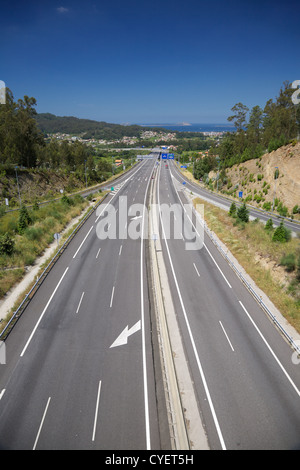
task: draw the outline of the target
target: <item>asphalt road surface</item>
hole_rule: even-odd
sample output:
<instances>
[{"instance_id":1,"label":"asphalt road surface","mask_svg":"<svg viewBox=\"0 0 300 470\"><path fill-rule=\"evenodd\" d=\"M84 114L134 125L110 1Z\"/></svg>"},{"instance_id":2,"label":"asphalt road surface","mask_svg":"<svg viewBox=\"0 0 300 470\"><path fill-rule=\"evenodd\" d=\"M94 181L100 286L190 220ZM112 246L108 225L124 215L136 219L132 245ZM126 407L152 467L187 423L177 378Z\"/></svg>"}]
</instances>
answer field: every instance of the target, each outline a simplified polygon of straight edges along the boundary
<instances>
[{"instance_id":1,"label":"asphalt road surface","mask_svg":"<svg viewBox=\"0 0 300 470\"><path fill-rule=\"evenodd\" d=\"M6 340L6 365L0 365L0 449L93 449L120 450L161 449L161 422L165 416L158 416L156 383L153 358L147 278L145 266L145 244L143 240L126 237L126 228L138 224L143 228L144 214L123 215L119 219L119 204L122 197L128 205L145 203L155 158L141 163L115 183L115 189L83 226L55 265ZM116 219L108 219L107 207L116 211ZM122 232L122 238L114 235L114 230Z\"/></svg>"},{"instance_id":2,"label":"asphalt road surface","mask_svg":"<svg viewBox=\"0 0 300 470\"><path fill-rule=\"evenodd\" d=\"M273 325L206 235L204 236L202 248L186 249L194 227L183 224L181 236L176 239L172 236L162 242L164 256L178 320L195 387L199 406L211 449L300 449L300 366L292 362L292 349ZM185 216L180 202L187 203L180 179L177 183L178 175L173 166L162 161L158 175L157 199L160 204L176 205L174 224ZM162 239L164 235L164 228L161 232Z\"/></svg>"},{"instance_id":3,"label":"asphalt road surface","mask_svg":"<svg viewBox=\"0 0 300 470\"><path fill-rule=\"evenodd\" d=\"M300 449L300 366L293 363L291 348L260 308L206 235L190 239L195 235L193 226L188 224L182 206L187 202L181 179L173 164L156 161L157 153L153 153L153 159L142 162L114 183L114 190L82 227L55 265L6 340L6 365L0 365L0 449L75 449L136 450L170 448L167 419L160 387L161 377L153 344L155 340L147 271L147 241L144 237L148 191L154 174L157 182L157 202L168 207L174 205L173 223L183 222L181 231L161 242L170 288L203 426L211 449ZM165 219L161 217L160 235L163 240L166 230Z\"/></svg>"},{"instance_id":4,"label":"asphalt road surface","mask_svg":"<svg viewBox=\"0 0 300 470\"><path fill-rule=\"evenodd\" d=\"M205 199L214 204L220 205L229 210L229 208L233 200L230 200L225 197L221 195L207 190L201 186L197 183L192 182L182 174L177 166L174 161L170 160L168 162L174 174L179 180L184 188ZM300 233L300 223L294 222L286 218L281 217L275 213L258 210L248 205L247 206L249 210L249 215L254 218L258 218L264 222L271 218L273 221L274 226L279 226L280 222L283 221L285 226L295 233ZM234 201L237 206L241 205L241 201Z\"/></svg>"}]
</instances>

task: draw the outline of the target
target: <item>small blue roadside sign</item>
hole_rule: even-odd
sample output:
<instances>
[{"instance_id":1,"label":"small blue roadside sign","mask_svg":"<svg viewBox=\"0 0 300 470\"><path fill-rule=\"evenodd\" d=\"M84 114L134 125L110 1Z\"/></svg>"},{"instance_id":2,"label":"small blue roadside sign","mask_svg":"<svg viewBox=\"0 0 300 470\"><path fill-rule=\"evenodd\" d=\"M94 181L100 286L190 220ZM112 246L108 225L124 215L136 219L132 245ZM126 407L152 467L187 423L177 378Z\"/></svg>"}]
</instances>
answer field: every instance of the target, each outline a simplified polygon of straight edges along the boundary
<instances>
[{"instance_id":1,"label":"small blue roadside sign","mask_svg":"<svg viewBox=\"0 0 300 470\"><path fill-rule=\"evenodd\" d=\"M242 198L243 196L243 191L240 191L239 194L239 198Z\"/></svg>"}]
</instances>

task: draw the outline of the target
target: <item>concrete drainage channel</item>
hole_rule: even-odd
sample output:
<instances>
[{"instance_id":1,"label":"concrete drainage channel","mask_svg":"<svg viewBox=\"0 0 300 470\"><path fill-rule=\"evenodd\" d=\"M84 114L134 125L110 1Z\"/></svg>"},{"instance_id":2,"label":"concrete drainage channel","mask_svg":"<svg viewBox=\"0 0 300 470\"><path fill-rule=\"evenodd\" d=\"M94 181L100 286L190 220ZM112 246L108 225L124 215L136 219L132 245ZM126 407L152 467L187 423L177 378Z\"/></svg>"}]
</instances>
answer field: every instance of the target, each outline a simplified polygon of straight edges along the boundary
<instances>
[{"instance_id":1,"label":"concrete drainage channel","mask_svg":"<svg viewBox=\"0 0 300 470\"><path fill-rule=\"evenodd\" d=\"M169 286L167 274L163 258L161 243L159 236L159 216L155 202L156 186L157 182L154 178L150 191L149 231L150 257L151 271L157 323L157 331L160 350L161 367L163 373L164 387L172 449L181 450L209 450L207 439L203 426L197 403L193 384L186 359L175 311Z\"/></svg>"}]
</instances>

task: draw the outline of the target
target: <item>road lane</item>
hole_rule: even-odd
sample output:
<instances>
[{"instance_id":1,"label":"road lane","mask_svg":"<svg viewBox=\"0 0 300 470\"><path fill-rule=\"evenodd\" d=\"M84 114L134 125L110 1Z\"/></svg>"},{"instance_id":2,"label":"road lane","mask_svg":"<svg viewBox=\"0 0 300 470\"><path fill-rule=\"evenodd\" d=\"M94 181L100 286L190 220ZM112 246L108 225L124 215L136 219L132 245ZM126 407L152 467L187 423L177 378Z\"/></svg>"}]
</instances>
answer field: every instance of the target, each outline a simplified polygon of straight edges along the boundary
<instances>
[{"instance_id":1,"label":"road lane","mask_svg":"<svg viewBox=\"0 0 300 470\"><path fill-rule=\"evenodd\" d=\"M0 372L0 390L6 390L1 394L0 411L0 449L142 449L152 446L160 449L160 439L157 415L147 291L145 284L145 274L141 254L144 249L140 240L99 240L96 234L95 218L91 216L56 264L7 339L8 351L8 366ZM140 329L131 335L126 345L110 349L111 345L127 324L131 328L141 317L141 305L145 302L143 324L143 338ZM136 176L140 174L148 181L151 175L154 161L141 163L131 181L135 187ZM129 191L130 198L136 197L140 202L144 202L146 187L145 183L138 191ZM116 206L123 189L127 186L126 182L110 200ZM146 395L148 409L145 413Z\"/></svg>"},{"instance_id":2,"label":"road lane","mask_svg":"<svg viewBox=\"0 0 300 470\"><path fill-rule=\"evenodd\" d=\"M220 194L214 193L207 190L201 186L197 183L191 181L181 173L178 167L174 161L169 161L173 172L176 177L181 183L185 182L184 187L189 190L193 192L209 202L216 205L220 205L224 208L229 209L232 202L235 202L237 206L241 205L241 201L232 200L228 199ZM288 219L285 219L278 214L256 209L248 205L249 213L251 217L257 218L265 222L271 218L273 221L274 226L279 226L280 222L284 220L284 225L292 231L296 233L300 232L300 222L294 222Z\"/></svg>"},{"instance_id":3,"label":"road lane","mask_svg":"<svg viewBox=\"0 0 300 470\"><path fill-rule=\"evenodd\" d=\"M298 391L300 383L299 368L292 364L291 357L292 351L224 260L209 239L204 237L205 246L199 251L186 251L184 240L169 240L164 244L165 260L182 335L189 355L189 363L192 370L200 406L204 417L204 424L207 430L211 447L233 449L300 448L299 431L300 416ZM161 164L159 195L160 203L179 203L178 196L183 196L173 190L170 170ZM244 311L240 302L245 305L272 348L287 374L283 370ZM234 346L234 352L229 346L224 329ZM194 263L196 264L200 276L195 272ZM166 254L168 246L170 257ZM171 262L175 275L173 276Z\"/></svg>"}]
</instances>

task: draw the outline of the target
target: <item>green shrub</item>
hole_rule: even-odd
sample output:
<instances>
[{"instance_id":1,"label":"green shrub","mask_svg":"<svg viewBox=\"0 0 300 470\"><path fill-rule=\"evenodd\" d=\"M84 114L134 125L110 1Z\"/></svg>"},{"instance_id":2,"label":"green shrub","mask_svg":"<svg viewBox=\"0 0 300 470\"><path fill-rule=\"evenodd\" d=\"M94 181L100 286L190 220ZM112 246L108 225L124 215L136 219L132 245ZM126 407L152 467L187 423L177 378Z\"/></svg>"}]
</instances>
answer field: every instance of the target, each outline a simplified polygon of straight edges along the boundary
<instances>
[{"instance_id":1,"label":"green shrub","mask_svg":"<svg viewBox=\"0 0 300 470\"><path fill-rule=\"evenodd\" d=\"M263 209L267 211L270 211L271 209L271 202L265 202L263 205Z\"/></svg>"},{"instance_id":2,"label":"green shrub","mask_svg":"<svg viewBox=\"0 0 300 470\"><path fill-rule=\"evenodd\" d=\"M292 213L295 214L299 213L300 211L300 207L297 205L296 204L293 208Z\"/></svg>"},{"instance_id":3,"label":"green shrub","mask_svg":"<svg viewBox=\"0 0 300 470\"><path fill-rule=\"evenodd\" d=\"M281 222L279 228L278 226L274 232L272 240L274 241L278 241L279 242L284 243L290 240L291 238L291 231L284 226L283 222Z\"/></svg>"},{"instance_id":4,"label":"green shrub","mask_svg":"<svg viewBox=\"0 0 300 470\"><path fill-rule=\"evenodd\" d=\"M281 258L280 265L285 266L286 270L286 271L291 272L295 270L296 266L296 257L294 253L290 253L290 254L285 255Z\"/></svg>"},{"instance_id":5,"label":"green shrub","mask_svg":"<svg viewBox=\"0 0 300 470\"><path fill-rule=\"evenodd\" d=\"M267 223L266 221L265 230L269 231L272 230L273 230L273 221L270 217L270 219L268 219Z\"/></svg>"},{"instance_id":6,"label":"green shrub","mask_svg":"<svg viewBox=\"0 0 300 470\"><path fill-rule=\"evenodd\" d=\"M247 208L245 203L238 209L237 213L237 217L243 222L248 222L249 220L249 210Z\"/></svg>"},{"instance_id":7,"label":"green shrub","mask_svg":"<svg viewBox=\"0 0 300 470\"><path fill-rule=\"evenodd\" d=\"M34 227L27 227L27 228L24 232L24 234L28 240L34 241L36 240L40 240L41 236L43 235L43 231L41 227L36 227L32 226Z\"/></svg>"},{"instance_id":8,"label":"green shrub","mask_svg":"<svg viewBox=\"0 0 300 470\"><path fill-rule=\"evenodd\" d=\"M32 222L31 218L25 205L22 205L19 214L18 227L17 231L18 229L19 234L23 234L28 225Z\"/></svg>"},{"instance_id":9,"label":"green shrub","mask_svg":"<svg viewBox=\"0 0 300 470\"><path fill-rule=\"evenodd\" d=\"M15 243L13 238L7 233L6 233L0 237L0 255L5 254L10 256L14 251L14 249Z\"/></svg>"},{"instance_id":10,"label":"green shrub","mask_svg":"<svg viewBox=\"0 0 300 470\"><path fill-rule=\"evenodd\" d=\"M280 201L277 207L277 211L281 216L286 217L288 216L288 208L282 204L282 202Z\"/></svg>"},{"instance_id":11,"label":"green shrub","mask_svg":"<svg viewBox=\"0 0 300 470\"><path fill-rule=\"evenodd\" d=\"M63 204L70 205L71 203L71 201L69 197L65 195L63 195L63 197L61 199L61 203Z\"/></svg>"},{"instance_id":12,"label":"green shrub","mask_svg":"<svg viewBox=\"0 0 300 470\"><path fill-rule=\"evenodd\" d=\"M229 215L232 217L236 215L236 205L233 201L232 203L229 210Z\"/></svg>"}]
</instances>

